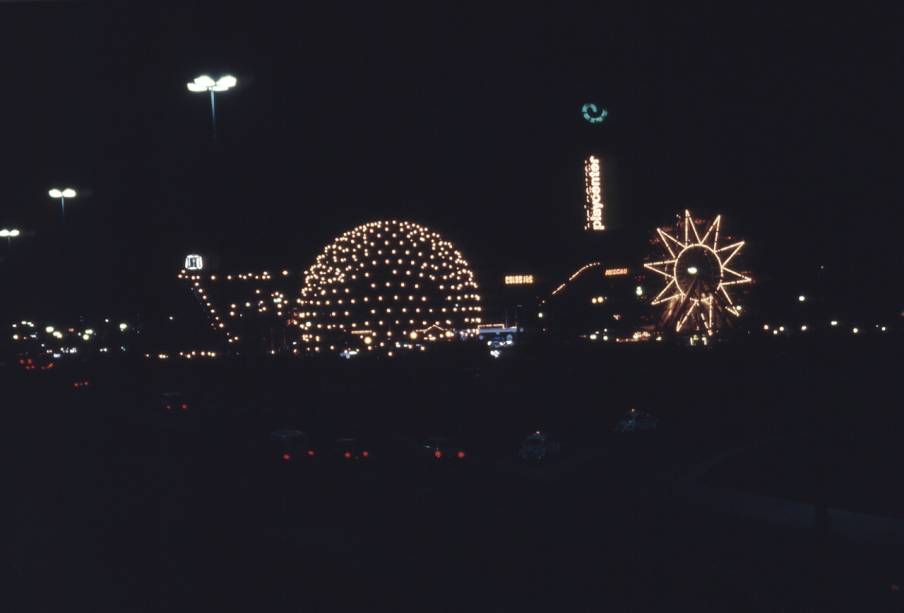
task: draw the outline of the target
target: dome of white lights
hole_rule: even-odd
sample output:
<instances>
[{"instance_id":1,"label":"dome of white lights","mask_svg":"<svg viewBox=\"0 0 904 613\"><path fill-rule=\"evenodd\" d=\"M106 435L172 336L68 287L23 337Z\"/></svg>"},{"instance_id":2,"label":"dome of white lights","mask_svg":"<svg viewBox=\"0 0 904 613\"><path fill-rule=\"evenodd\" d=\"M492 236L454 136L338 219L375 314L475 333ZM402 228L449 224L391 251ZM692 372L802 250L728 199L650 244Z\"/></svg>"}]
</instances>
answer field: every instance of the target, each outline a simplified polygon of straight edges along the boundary
<instances>
[{"instance_id":1,"label":"dome of white lights","mask_svg":"<svg viewBox=\"0 0 904 613\"><path fill-rule=\"evenodd\" d=\"M346 356L358 352L381 352L389 355L406 350L425 350L429 343L474 335L481 320L480 297L475 277L461 253L448 241L426 227L411 222L390 220L366 223L342 234L326 247L307 271L293 322L300 328L300 340L309 352L344 352Z\"/></svg>"}]
</instances>

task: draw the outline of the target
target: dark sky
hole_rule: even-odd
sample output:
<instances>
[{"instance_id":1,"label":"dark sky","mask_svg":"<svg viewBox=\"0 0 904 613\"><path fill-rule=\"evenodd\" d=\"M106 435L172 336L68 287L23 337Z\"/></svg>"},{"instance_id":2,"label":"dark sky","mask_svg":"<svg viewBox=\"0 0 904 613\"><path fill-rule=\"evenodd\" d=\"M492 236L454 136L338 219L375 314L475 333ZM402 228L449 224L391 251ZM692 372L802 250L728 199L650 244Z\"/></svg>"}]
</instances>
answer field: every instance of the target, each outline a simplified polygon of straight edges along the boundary
<instances>
[{"instance_id":1,"label":"dark sky","mask_svg":"<svg viewBox=\"0 0 904 613\"><path fill-rule=\"evenodd\" d=\"M611 241L638 242L687 206L702 215L724 212L731 231L750 242L750 268L759 276L793 287L802 272L824 262L859 296L868 282L897 299L900 185L900 14L764 9L753 3L720 11L676 7L664 10L635 3L421 3L413 7L382 8L365 2L289 8L248 3L239 8L184 2L143 7L71 2L0 4L3 215L0 225L18 225L28 231L2 265L12 285L23 290L3 308L7 315L165 310L183 254L192 250L218 254L225 269L305 267L330 238L359 223L375 218L404 217L429 225L460 246L482 275L566 269L595 248L580 241L580 163L590 144L604 146L617 160L619 200L609 203L621 226ZM219 98L220 140L211 144L207 98L186 92L185 83L200 73L236 75L240 86ZM611 110L607 123L596 131L580 121L580 104L595 99ZM45 191L66 184L80 190L63 223Z\"/></svg>"}]
</instances>

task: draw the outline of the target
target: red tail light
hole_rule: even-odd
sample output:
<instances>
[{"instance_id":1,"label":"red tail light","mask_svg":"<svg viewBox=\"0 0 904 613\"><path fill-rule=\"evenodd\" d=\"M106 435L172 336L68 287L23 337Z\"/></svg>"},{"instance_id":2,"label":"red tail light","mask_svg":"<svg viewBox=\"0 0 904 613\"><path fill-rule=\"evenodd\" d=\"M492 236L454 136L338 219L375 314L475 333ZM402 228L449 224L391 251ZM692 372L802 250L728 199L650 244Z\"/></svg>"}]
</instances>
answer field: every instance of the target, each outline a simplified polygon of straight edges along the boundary
<instances>
[{"instance_id":1,"label":"red tail light","mask_svg":"<svg viewBox=\"0 0 904 613\"><path fill-rule=\"evenodd\" d=\"M362 457L367 458L369 457L369 452L366 450L365 450L361 452Z\"/></svg>"},{"instance_id":2,"label":"red tail light","mask_svg":"<svg viewBox=\"0 0 904 613\"><path fill-rule=\"evenodd\" d=\"M189 407L190 406L186 403L181 403L180 408L181 410L186 411Z\"/></svg>"},{"instance_id":3,"label":"red tail light","mask_svg":"<svg viewBox=\"0 0 904 613\"><path fill-rule=\"evenodd\" d=\"M292 457L290 453L286 452L281 456L284 461L290 461Z\"/></svg>"},{"instance_id":4,"label":"red tail light","mask_svg":"<svg viewBox=\"0 0 904 613\"><path fill-rule=\"evenodd\" d=\"M465 455L465 452L461 450L459 450L456 455L458 459L464 459Z\"/></svg>"},{"instance_id":5,"label":"red tail light","mask_svg":"<svg viewBox=\"0 0 904 613\"><path fill-rule=\"evenodd\" d=\"M315 455L315 450L311 449L310 448L307 452L307 455L310 457L314 457Z\"/></svg>"},{"instance_id":6,"label":"red tail light","mask_svg":"<svg viewBox=\"0 0 904 613\"><path fill-rule=\"evenodd\" d=\"M436 459L441 459L443 454L441 450L438 449L434 451L434 454L433 454Z\"/></svg>"},{"instance_id":7,"label":"red tail light","mask_svg":"<svg viewBox=\"0 0 904 613\"><path fill-rule=\"evenodd\" d=\"M343 454L346 459L351 459L352 457L352 455L350 451L345 451L344 454Z\"/></svg>"}]
</instances>

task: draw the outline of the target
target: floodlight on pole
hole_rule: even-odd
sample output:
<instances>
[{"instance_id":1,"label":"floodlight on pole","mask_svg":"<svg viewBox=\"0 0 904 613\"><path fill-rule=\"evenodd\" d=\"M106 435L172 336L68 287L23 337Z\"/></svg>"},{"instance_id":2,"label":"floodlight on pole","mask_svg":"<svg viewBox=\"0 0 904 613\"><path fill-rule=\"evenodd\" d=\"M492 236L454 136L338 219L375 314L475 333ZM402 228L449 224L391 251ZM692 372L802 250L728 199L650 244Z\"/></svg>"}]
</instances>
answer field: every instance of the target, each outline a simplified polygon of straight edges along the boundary
<instances>
[{"instance_id":1,"label":"floodlight on pole","mask_svg":"<svg viewBox=\"0 0 904 613\"><path fill-rule=\"evenodd\" d=\"M10 229L4 228L0 230L0 238L7 238L9 248L11 248L11 239L14 238L19 237L21 233L19 229Z\"/></svg>"},{"instance_id":2,"label":"floodlight on pole","mask_svg":"<svg viewBox=\"0 0 904 613\"><path fill-rule=\"evenodd\" d=\"M65 214L65 198L74 198L77 194L75 190L71 188L66 188L62 190L55 188L48 191L50 198L59 199L61 204L61 213L63 217Z\"/></svg>"},{"instance_id":3,"label":"floodlight on pole","mask_svg":"<svg viewBox=\"0 0 904 613\"><path fill-rule=\"evenodd\" d=\"M210 96L211 113L213 137L216 141L216 122L215 93L227 91L237 84L237 79L230 75L223 76L216 80L207 75L201 75L186 85L190 92L197 93L209 92Z\"/></svg>"}]
</instances>

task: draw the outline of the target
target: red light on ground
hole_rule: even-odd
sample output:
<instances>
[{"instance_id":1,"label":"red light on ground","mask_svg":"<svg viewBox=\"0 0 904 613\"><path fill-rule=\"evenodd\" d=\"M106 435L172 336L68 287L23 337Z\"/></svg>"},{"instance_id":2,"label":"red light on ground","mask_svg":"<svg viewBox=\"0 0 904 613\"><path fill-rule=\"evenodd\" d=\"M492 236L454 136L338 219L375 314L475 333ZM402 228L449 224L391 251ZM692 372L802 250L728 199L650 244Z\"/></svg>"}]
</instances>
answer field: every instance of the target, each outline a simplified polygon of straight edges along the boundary
<instances>
[{"instance_id":1,"label":"red light on ground","mask_svg":"<svg viewBox=\"0 0 904 613\"><path fill-rule=\"evenodd\" d=\"M464 459L465 455L465 452L461 450L459 450L456 455L458 459Z\"/></svg>"},{"instance_id":2,"label":"red light on ground","mask_svg":"<svg viewBox=\"0 0 904 613\"><path fill-rule=\"evenodd\" d=\"M307 452L307 455L310 457L314 457L315 455L315 450L311 449L310 448Z\"/></svg>"},{"instance_id":3,"label":"red light on ground","mask_svg":"<svg viewBox=\"0 0 904 613\"><path fill-rule=\"evenodd\" d=\"M346 459L351 459L352 455L350 451L345 451L344 454L343 454Z\"/></svg>"},{"instance_id":4,"label":"red light on ground","mask_svg":"<svg viewBox=\"0 0 904 613\"><path fill-rule=\"evenodd\" d=\"M438 449L434 451L434 454L433 454L436 459L441 459L443 454L441 450Z\"/></svg>"},{"instance_id":5,"label":"red light on ground","mask_svg":"<svg viewBox=\"0 0 904 613\"><path fill-rule=\"evenodd\" d=\"M181 410L186 411L189 407L187 403L181 403L180 408Z\"/></svg>"},{"instance_id":6,"label":"red light on ground","mask_svg":"<svg viewBox=\"0 0 904 613\"><path fill-rule=\"evenodd\" d=\"M365 451L362 451L361 456L365 458L369 457L369 453L367 450L363 450Z\"/></svg>"},{"instance_id":7,"label":"red light on ground","mask_svg":"<svg viewBox=\"0 0 904 613\"><path fill-rule=\"evenodd\" d=\"M290 461L292 456L291 455L290 453L286 452L281 456L284 461Z\"/></svg>"}]
</instances>

